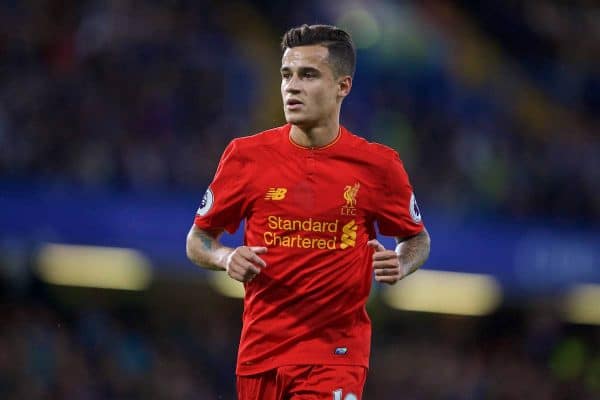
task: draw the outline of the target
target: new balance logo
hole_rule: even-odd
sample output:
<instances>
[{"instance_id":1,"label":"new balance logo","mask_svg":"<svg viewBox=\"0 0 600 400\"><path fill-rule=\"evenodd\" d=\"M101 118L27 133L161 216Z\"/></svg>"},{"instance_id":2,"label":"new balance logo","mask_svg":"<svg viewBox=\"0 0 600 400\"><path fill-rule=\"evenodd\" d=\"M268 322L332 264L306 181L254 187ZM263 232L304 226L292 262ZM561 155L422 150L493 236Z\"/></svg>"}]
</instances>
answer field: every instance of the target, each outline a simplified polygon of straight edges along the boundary
<instances>
[{"instance_id":1,"label":"new balance logo","mask_svg":"<svg viewBox=\"0 0 600 400\"><path fill-rule=\"evenodd\" d=\"M357 227L355 220L351 220L351 221L344 225L342 229L342 232L340 248L342 249L346 249L349 247L354 247L356 243Z\"/></svg>"},{"instance_id":2,"label":"new balance logo","mask_svg":"<svg viewBox=\"0 0 600 400\"><path fill-rule=\"evenodd\" d=\"M265 200L271 200L278 201L284 199L287 192L287 188L270 188L267 192L265 196Z\"/></svg>"}]
</instances>

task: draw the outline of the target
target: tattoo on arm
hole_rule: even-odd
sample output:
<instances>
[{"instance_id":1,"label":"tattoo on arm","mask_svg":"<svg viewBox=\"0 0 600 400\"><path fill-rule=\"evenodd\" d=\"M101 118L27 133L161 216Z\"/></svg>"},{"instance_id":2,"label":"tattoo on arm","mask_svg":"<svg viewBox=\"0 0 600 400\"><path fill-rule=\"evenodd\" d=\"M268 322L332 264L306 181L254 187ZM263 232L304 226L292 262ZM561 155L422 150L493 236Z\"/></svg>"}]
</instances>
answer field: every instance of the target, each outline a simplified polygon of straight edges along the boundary
<instances>
[{"instance_id":1,"label":"tattoo on arm","mask_svg":"<svg viewBox=\"0 0 600 400\"><path fill-rule=\"evenodd\" d=\"M198 236L205 249L209 250L213 248L213 246L215 239L207 234L203 232L198 232L197 236Z\"/></svg>"},{"instance_id":2,"label":"tattoo on arm","mask_svg":"<svg viewBox=\"0 0 600 400\"><path fill-rule=\"evenodd\" d=\"M398 245L396 247L396 253L398 254L401 265L405 267L405 276L410 274L417 270L421 266L422 266L429 256L430 248L430 239L428 231L424 230L420 233L407 239L401 239L397 238Z\"/></svg>"},{"instance_id":3,"label":"tattoo on arm","mask_svg":"<svg viewBox=\"0 0 600 400\"><path fill-rule=\"evenodd\" d=\"M210 269L221 270L225 269L224 262L227 255L232 249L224 246L219 242L219 238L222 232L218 231L213 232L201 230L193 226L188 234L186 246L188 258L197 265Z\"/></svg>"}]
</instances>

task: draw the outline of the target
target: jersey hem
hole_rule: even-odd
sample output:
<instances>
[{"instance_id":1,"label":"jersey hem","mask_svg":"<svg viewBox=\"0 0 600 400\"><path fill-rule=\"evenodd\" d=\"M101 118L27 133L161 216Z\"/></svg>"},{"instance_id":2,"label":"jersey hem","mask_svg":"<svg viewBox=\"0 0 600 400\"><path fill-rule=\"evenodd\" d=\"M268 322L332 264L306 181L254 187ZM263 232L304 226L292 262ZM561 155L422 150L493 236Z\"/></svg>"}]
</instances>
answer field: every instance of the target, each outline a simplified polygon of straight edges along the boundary
<instances>
[{"instance_id":1,"label":"jersey hem","mask_svg":"<svg viewBox=\"0 0 600 400\"><path fill-rule=\"evenodd\" d=\"M351 360L343 361L345 360L340 360L332 361L328 360L329 361L284 361L258 365L246 366L238 365L236 369L236 375L243 376L254 375L262 373L285 366L296 365L294 366L305 365L315 365L360 366L369 369L369 363Z\"/></svg>"}]
</instances>

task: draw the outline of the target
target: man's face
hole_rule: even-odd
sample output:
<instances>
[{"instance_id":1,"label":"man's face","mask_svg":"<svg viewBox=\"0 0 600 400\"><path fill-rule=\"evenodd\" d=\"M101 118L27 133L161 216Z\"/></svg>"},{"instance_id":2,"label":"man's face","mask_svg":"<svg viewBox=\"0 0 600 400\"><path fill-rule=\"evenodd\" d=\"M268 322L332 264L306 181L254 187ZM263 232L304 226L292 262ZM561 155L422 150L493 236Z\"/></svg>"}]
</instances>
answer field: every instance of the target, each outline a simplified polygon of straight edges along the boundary
<instances>
[{"instance_id":1,"label":"man's face","mask_svg":"<svg viewBox=\"0 0 600 400\"><path fill-rule=\"evenodd\" d=\"M281 71L281 91L286 121L299 126L310 127L317 125L321 122L331 118L331 114L336 112L340 93L340 87L328 62L328 48L318 45L310 45L291 48L286 49L283 55Z\"/></svg>"}]
</instances>

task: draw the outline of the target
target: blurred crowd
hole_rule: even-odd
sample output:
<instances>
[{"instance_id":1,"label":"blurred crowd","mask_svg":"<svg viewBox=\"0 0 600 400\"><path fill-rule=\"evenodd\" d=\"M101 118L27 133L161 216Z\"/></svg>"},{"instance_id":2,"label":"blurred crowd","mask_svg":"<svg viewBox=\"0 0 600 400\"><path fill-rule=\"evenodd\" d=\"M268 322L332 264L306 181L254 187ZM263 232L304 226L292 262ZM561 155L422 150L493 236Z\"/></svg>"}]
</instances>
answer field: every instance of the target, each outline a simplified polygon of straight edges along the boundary
<instances>
[{"instance_id":1,"label":"blurred crowd","mask_svg":"<svg viewBox=\"0 0 600 400\"><path fill-rule=\"evenodd\" d=\"M0 170L5 177L37 181L61 182L68 181L83 185L135 188L151 187L164 188L168 185L203 185L222 148L223 134L228 131L223 79L230 74L224 66L231 50L228 36L221 31L207 2L188 2L178 7L176 2L104 1L70 2L45 1L41 2L3 2L0 6L0 67L3 71L0 81Z\"/></svg>"},{"instance_id":2,"label":"blurred crowd","mask_svg":"<svg viewBox=\"0 0 600 400\"><path fill-rule=\"evenodd\" d=\"M0 399L73 399L90 400L113 399L179 399L235 400L234 365L240 326L241 301L223 298L203 287L206 298L178 289L179 297L149 295L142 300L113 301L109 307L92 306L89 299L107 296L97 292L83 301L81 295L68 294L37 296L15 303L3 298L0 307ZM600 333L590 327L562 325L549 310L542 308L516 312L505 310L486 318L459 318L395 312L378 303L373 303L370 312L375 315L371 367L364 398L382 400L467 400L487 399L510 400L534 399L547 400L591 400L600 397Z\"/></svg>"},{"instance_id":3,"label":"blurred crowd","mask_svg":"<svg viewBox=\"0 0 600 400\"><path fill-rule=\"evenodd\" d=\"M595 223L600 220L600 79L599 75L600 7L593 1L478 2L310 1L286 3L263 0L221 3L209 0L152 0L18 1L0 1L0 194L4 183L30 185L66 185L110 191L157 192L190 191L200 195L213 176L220 154L230 139L284 123L279 97L279 39L287 28L303 23L334 23L350 29L358 46L358 67L353 90L342 109L342 122L352 131L397 149L404 161L420 202L462 214L556 217ZM195 288L192 295L141 295L132 301L109 300L104 304L90 304L90 293L55 296L42 286L14 298L0 286L0 399L234 399L234 357L239 336L241 304L215 294ZM600 399L600 334L597 328L562 324L550 309L517 307L479 320L393 312L375 304L373 358L365 398L378 400L543 399Z\"/></svg>"},{"instance_id":4,"label":"blurred crowd","mask_svg":"<svg viewBox=\"0 0 600 400\"><path fill-rule=\"evenodd\" d=\"M225 299L213 293L208 308L206 303L196 304L193 296L180 294L177 298L171 295L126 294L120 298L118 293L95 291L58 291L59 301L42 287L35 287L36 295L9 299L2 296L0 303L0 399L75 399L80 400L121 399L234 399L234 383L235 359L241 319L239 302L230 303L226 309L222 304ZM178 299L184 298L185 310L178 307Z\"/></svg>"},{"instance_id":5,"label":"blurred crowd","mask_svg":"<svg viewBox=\"0 0 600 400\"><path fill-rule=\"evenodd\" d=\"M530 3L468 2L419 3L378 0L368 4L305 2L283 6L267 1L243 2L230 5L209 1L92 0L63 2L48 0L41 2L1 2L0 11L0 180L49 183L67 183L117 190L189 190L201 193L212 177L221 152L230 139L284 123L278 96L279 39L287 27L306 22L338 22L352 31L359 46L359 62L354 89L341 115L348 128L399 150L422 201L460 212L478 211L513 215L554 215L587 219L600 217L598 110L598 28L594 18L600 11L595 2L558 3L548 0ZM376 39L365 46L365 36Z\"/></svg>"}]
</instances>

